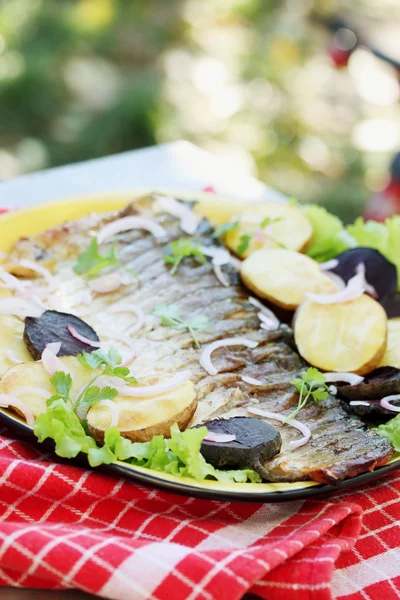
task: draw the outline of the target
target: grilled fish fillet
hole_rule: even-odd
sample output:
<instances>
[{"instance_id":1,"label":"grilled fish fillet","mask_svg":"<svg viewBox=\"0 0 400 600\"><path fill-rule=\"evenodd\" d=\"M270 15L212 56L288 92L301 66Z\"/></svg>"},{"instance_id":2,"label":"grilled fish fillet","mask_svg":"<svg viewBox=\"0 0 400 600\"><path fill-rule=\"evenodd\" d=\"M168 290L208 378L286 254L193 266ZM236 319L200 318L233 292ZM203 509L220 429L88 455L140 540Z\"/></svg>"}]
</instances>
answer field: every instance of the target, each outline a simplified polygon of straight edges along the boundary
<instances>
[{"instance_id":1,"label":"grilled fish fillet","mask_svg":"<svg viewBox=\"0 0 400 600\"><path fill-rule=\"evenodd\" d=\"M109 315L108 308L128 299L131 305L142 309L146 315L145 324L135 335L137 355L128 367L137 377L170 374L180 369L189 369L196 388L199 402L192 424L199 424L212 419L247 414L246 408L255 407L288 415L297 403L298 396L290 382L305 364L295 350L291 329L284 326L272 333L260 329L256 309L248 300L249 293L243 286L233 265L224 266L223 270L231 285L223 287L216 277L210 261L202 265L190 258L182 262L176 275L172 276L164 260L170 242L184 236L176 219L163 213L153 214L153 197L146 197L132 204L118 214L95 215L52 229L32 239L22 239L12 249L4 266L13 274L32 277L36 274L20 268L17 262L22 258L33 260L51 270L57 281L56 310L73 313L85 320L99 333L112 329L112 334L117 340L135 321L135 315L127 313ZM390 443L367 428L358 417L347 413L339 399L331 397L325 401L309 404L298 417L310 427L313 436L307 444L293 451L289 451L289 442L302 436L290 426L271 421L280 431L283 440L281 453L264 465L264 479L276 482L311 480L331 484L373 469L388 462L394 452ZM132 282L116 291L88 299L87 281L73 272L72 267L93 236L106 223L135 213L155 219L167 229L167 236L160 241L144 230L134 230L115 236L119 258L129 272L135 274ZM207 315L210 325L196 333L201 346L223 338L241 336L259 342L255 349L221 348L213 353L213 361L219 372L212 377L198 364L201 351L196 349L189 332L161 326L159 318L152 315L154 305L161 303L177 303L181 315ZM204 245L216 245L210 226L203 220L194 239ZM240 378L244 375L261 380L262 386L249 385ZM123 340L119 348L124 352Z\"/></svg>"}]
</instances>

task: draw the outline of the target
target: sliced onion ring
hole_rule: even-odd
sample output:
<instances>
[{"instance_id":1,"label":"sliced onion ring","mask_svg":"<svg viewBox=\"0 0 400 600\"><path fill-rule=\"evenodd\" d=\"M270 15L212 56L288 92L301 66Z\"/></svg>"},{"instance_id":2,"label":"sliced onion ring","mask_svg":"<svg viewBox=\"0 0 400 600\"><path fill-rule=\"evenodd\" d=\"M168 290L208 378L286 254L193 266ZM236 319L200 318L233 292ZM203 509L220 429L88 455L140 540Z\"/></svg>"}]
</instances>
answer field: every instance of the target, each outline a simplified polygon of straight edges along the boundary
<instances>
[{"instance_id":1,"label":"sliced onion ring","mask_svg":"<svg viewBox=\"0 0 400 600\"><path fill-rule=\"evenodd\" d=\"M346 288L346 284L344 280L340 276L333 272L328 271L324 273L326 277L327 277L340 289L338 290L343 290Z\"/></svg>"},{"instance_id":2,"label":"sliced onion ring","mask_svg":"<svg viewBox=\"0 0 400 600\"><path fill-rule=\"evenodd\" d=\"M256 386L260 386L265 385L263 384L265 383L260 380L249 376L243 375L241 376L241 380L248 384Z\"/></svg>"},{"instance_id":3,"label":"sliced onion ring","mask_svg":"<svg viewBox=\"0 0 400 600\"><path fill-rule=\"evenodd\" d=\"M391 411L400 413L400 406L393 406L390 402L396 401L400 401L400 394L395 394L397 395L393 395L387 396L385 397L380 400L380 405L384 408Z\"/></svg>"},{"instance_id":4,"label":"sliced onion ring","mask_svg":"<svg viewBox=\"0 0 400 600\"><path fill-rule=\"evenodd\" d=\"M349 280L346 287L342 290L336 293L328 294L323 294L307 293L306 296L309 300L318 304L328 304L343 303L351 301L361 296L366 291L365 280L360 272Z\"/></svg>"},{"instance_id":5,"label":"sliced onion ring","mask_svg":"<svg viewBox=\"0 0 400 600\"><path fill-rule=\"evenodd\" d=\"M118 406L114 401L110 400L100 400L93 406L97 407L101 407L104 406L109 408L111 413L111 419L110 423L108 427L114 427L118 426L119 419L120 415L120 411Z\"/></svg>"},{"instance_id":6,"label":"sliced onion ring","mask_svg":"<svg viewBox=\"0 0 400 600\"><path fill-rule=\"evenodd\" d=\"M18 359L13 350L9 349L7 349L4 354L8 360L14 364L20 364L24 362L23 360Z\"/></svg>"},{"instance_id":7,"label":"sliced onion ring","mask_svg":"<svg viewBox=\"0 0 400 600\"><path fill-rule=\"evenodd\" d=\"M208 431L208 432L205 438L203 438L203 441L215 442L220 443L224 443L231 442L236 440L236 436L232 434L227 434L216 432Z\"/></svg>"},{"instance_id":8,"label":"sliced onion ring","mask_svg":"<svg viewBox=\"0 0 400 600\"><path fill-rule=\"evenodd\" d=\"M30 407L20 399L8 394L0 394L0 406L6 408L17 409L23 414L26 421L28 425L32 427L34 424L34 418L33 413Z\"/></svg>"},{"instance_id":9,"label":"sliced onion ring","mask_svg":"<svg viewBox=\"0 0 400 600\"><path fill-rule=\"evenodd\" d=\"M131 305L125 304L126 305L119 304L121 305L115 305L109 308L108 311L110 313L124 313L122 312L133 313L137 318L137 322L126 331L126 335L132 335L141 329L143 325L145 320L145 316L143 310L137 307Z\"/></svg>"},{"instance_id":10,"label":"sliced onion ring","mask_svg":"<svg viewBox=\"0 0 400 600\"><path fill-rule=\"evenodd\" d=\"M214 342L208 345L203 351L200 357L200 363L203 368L211 375L215 375L219 372L213 365L211 361L211 354L216 350L222 347L237 346L245 346L249 348L253 349L258 346L258 342L256 342L247 338L240 337L236 338L225 338Z\"/></svg>"},{"instance_id":11,"label":"sliced onion ring","mask_svg":"<svg viewBox=\"0 0 400 600\"><path fill-rule=\"evenodd\" d=\"M356 385L361 383L365 378L354 373L346 372L328 372L324 373L325 379L327 383L342 382L346 382L351 385Z\"/></svg>"},{"instance_id":12,"label":"sliced onion ring","mask_svg":"<svg viewBox=\"0 0 400 600\"><path fill-rule=\"evenodd\" d=\"M299 440L293 441L289 443L289 449L294 450L306 444L309 440L311 436L311 432L308 426L300 421L293 419L289 419L287 422L285 416L278 413L275 413L262 409L250 407L247 407L247 411L252 414L274 420L277 420L291 426L303 433L303 437Z\"/></svg>"},{"instance_id":13,"label":"sliced onion ring","mask_svg":"<svg viewBox=\"0 0 400 600\"><path fill-rule=\"evenodd\" d=\"M44 309L34 302L28 300L24 298L14 297L0 298L0 314L14 315L24 320L27 317L34 317L38 318L44 313Z\"/></svg>"},{"instance_id":14,"label":"sliced onion ring","mask_svg":"<svg viewBox=\"0 0 400 600\"><path fill-rule=\"evenodd\" d=\"M348 404L351 406L370 406L371 403L366 401L352 401Z\"/></svg>"},{"instance_id":15,"label":"sliced onion ring","mask_svg":"<svg viewBox=\"0 0 400 600\"><path fill-rule=\"evenodd\" d=\"M180 386L190 379L190 371L186 370L184 371L179 371L169 379L155 384L144 386L135 386L124 384L119 384L114 377L112 380L112 384L107 378L102 378L106 385L110 384L116 389L120 395L134 398L135 397L150 397L173 390ZM99 378L99 384L102 382Z\"/></svg>"},{"instance_id":16,"label":"sliced onion ring","mask_svg":"<svg viewBox=\"0 0 400 600\"><path fill-rule=\"evenodd\" d=\"M225 287L229 287L229 282L225 276L222 270L221 265L213 264L213 269L216 277L221 284L221 285Z\"/></svg>"},{"instance_id":17,"label":"sliced onion ring","mask_svg":"<svg viewBox=\"0 0 400 600\"><path fill-rule=\"evenodd\" d=\"M101 342L98 342L94 340L92 340L80 334L73 325L69 324L67 327L68 331L71 335L73 337L79 341L90 346L95 348L99 348L101 346Z\"/></svg>"},{"instance_id":18,"label":"sliced onion ring","mask_svg":"<svg viewBox=\"0 0 400 600\"><path fill-rule=\"evenodd\" d=\"M168 196L154 195L158 205L165 212L180 219L180 228L186 233L191 235L195 233L201 218L188 207L186 205L172 197Z\"/></svg>"},{"instance_id":19,"label":"sliced onion ring","mask_svg":"<svg viewBox=\"0 0 400 600\"><path fill-rule=\"evenodd\" d=\"M52 347L54 348L55 344L62 344L60 343L55 343L53 344L48 344L43 351L41 356L41 360L46 371L51 375L58 371L62 371L71 374L70 370L56 355Z\"/></svg>"},{"instance_id":20,"label":"sliced onion ring","mask_svg":"<svg viewBox=\"0 0 400 600\"><path fill-rule=\"evenodd\" d=\"M324 271L328 271L335 268L339 265L339 260L337 259L332 259L330 260L319 264L321 270Z\"/></svg>"},{"instance_id":21,"label":"sliced onion ring","mask_svg":"<svg viewBox=\"0 0 400 600\"><path fill-rule=\"evenodd\" d=\"M118 233L125 232L134 229L143 229L150 232L157 238L164 237L167 233L166 229L160 225L155 221L151 219L138 216L127 216L109 223L102 228L98 233L97 240L99 244L103 243Z\"/></svg>"},{"instance_id":22,"label":"sliced onion ring","mask_svg":"<svg viewBox=\"0 0 400 600\"><path fill-rule=\"evenodd\" d=\"M266 315L266 314L260 311L257 315L261 322L260 325L261 328L267 330L267 331L271 331L279 329L280 325L280 321L279 320L272 312L272 310L270 315Z\"/></svg>"}]
</instances>

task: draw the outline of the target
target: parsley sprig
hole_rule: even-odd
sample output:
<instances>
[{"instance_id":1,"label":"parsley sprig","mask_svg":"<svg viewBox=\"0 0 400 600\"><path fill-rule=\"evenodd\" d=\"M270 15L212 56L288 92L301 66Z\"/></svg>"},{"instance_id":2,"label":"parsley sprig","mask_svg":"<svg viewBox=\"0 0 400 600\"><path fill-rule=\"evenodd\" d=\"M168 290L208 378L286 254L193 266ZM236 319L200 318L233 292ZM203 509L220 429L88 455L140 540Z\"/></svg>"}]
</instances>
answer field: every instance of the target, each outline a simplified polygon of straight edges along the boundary
<instances>
[{"instance_id":1,"label":"parsley sprig","mask_svg":"<svg viewBox=\"0 0 400 600\"><path fill-rule=\"evenodd\" d=\"M299 394L298 404L296 408L284 421L285 424L289 420L294 418L305 405L306 405L310 398L314 401L317 402L327 399L329 396L328 386L326 384L326 380L325 375L315 368L311 367L302 373L300 377L292 380L291 383L297 390Z\"/></svg>"},{"instance_id":2,"label":"parsley sprig","mask_svg":"<svg viewBox=\"0 0 400 600\"><path fill-rule=\"evenodd\" d=\"M74 266L73 269L77 274L82 274L86 273L89 278L96 277L103 269L111 267L120 267L122 266L116 255L116 249L115 245L101 254L99 250L99 245L96 237L94 237L87 248L83 252Z\"/></svg>"},{"instance_id":3,"label":"parsley sprig","mask_svg":"<svg viewBox=\"0 0 400 600\"><path fill-rule=\"evenodd\" d=\"M153 314L161 318L161 322L163 326L179 329L188 329L192 337L197 348L201 348L195 332L196 330L205 329L208 325L208 318L204 315L197 315L186 321L182 319L179 313L179 307L175 304L157 304L154 309Z\"/></svg>"},{"instance_id":4,"label":"parsley sprig","mask_svg":"<svg viewBox=\"0 0 400 600\"><path fill-rule=\"evenodd\" d=\"M72 385L72 380L71 375L62 371L58 371L51 377L50 381L54 387L57 393L50 398L47 402L48 407L52 405L54 401L62 400L66 403L71 405L76 414L80 414L82 409L91 407L97 402L103 400L114 400L118 394L118 390L110 386L100 387L94 384L100 376L105 375L116 377L132 384L137 384L136 378L130 375L129 369L120 366L121 360L121 356L115 348L112 348L107 352L101 349L88 353L84 352L77 356L80 363L96 373L83 389L74 401L70 397ZM103 367L100 372L100 367Z\"/></svg>"},{"instance_id":5,"label":"parsley sprig","mask_svg":"<svg viewBox=\"0 0 400 600\"><path fill-rule=\"evenodd\" d=\"M239 219L237 219L224 224L217 228L213 234L214 235L212 236L217 238L239 227Z\"/></svg>"},{"instance_id":6,"label":"parsley sprig","mask_svg":"<svg viewBox=\"0 0 400 600\"><path fill-rule=\"evenodd\" d=\"M175 275L182 260L187 257L194 257L198 262L202 264L206 262L206 258L200 248L199 244L194 244L188 239L182 238L170 243L171 254L164 257L164 261L167 263L172 264L172 268L170 272L171 275Z\"/></svg>"},{"instance_id":7,"label":"parsley sprig","mask_svg":"<svg viewBox=\"0 0 400 600\"><path fill-rule=\"evenodd\" d=\"M259 224L260 230L253 235L247 234L242 234L239 240L239 244L237 248L237 253L240 257L247 251L253 238L258 235L261 235L277 244L279 246L285 248L285 246L279 242L272 236L266 233L265 229L272 224L282 220L280 217L274 218L266 216Z\"/></svg>"}]
</instances>

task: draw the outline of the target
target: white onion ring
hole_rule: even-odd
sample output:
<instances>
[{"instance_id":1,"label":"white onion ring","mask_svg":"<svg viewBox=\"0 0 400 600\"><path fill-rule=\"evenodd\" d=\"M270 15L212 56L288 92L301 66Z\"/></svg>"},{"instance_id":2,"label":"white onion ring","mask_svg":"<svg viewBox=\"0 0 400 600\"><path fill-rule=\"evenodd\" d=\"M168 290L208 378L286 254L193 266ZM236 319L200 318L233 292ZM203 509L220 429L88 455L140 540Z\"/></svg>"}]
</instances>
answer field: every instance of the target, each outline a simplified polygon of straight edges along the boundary
<instances>
[{"instance_id":1,"label":"white onion ring","mask_svg":"<svg viewBox=\"0 0 400 600\"><path fill-rule=\"evenodd\" d=\"M260 386L265 385L263 384L265 383L260 380L249 376L243 375L241 376L241 380L248 384L256 386Z\"/></svg>"},{"instance_id":2,"label":"white onion ring","mask_svg":"<svg viewBox=\"0 0 400 600\"><path fill-rule=\"evenodd\" d=\"M345 289L333 294L324 294L306 293L306 297L313 302L320 304L328 304L343 303L351 301L361 296L366 291L365 282L361 272L350 278Z\"/></svg>"},{"instance_id":3,"label":"white onion ring","mask_svg":"<svg viewBox=\"0 0 400 600\"><path fill-rule=\"evenodd\" d=\"M8 360L14 364L20 364L24 362L24 361L17 358L15 354L11 349L7 349L4 354Z\"/></svg>"},{"instance_id":4,"label":"white onion ring","mask_svg":"<svg viewBox=\"0 0 400 600\"><path fill-rule=\"evenodd\" d=\"M213 269L216 277L221 284L221 285L225 287L229 287L229 282L226 278L224 274L220 265L216 264L213 263Z\"/></svg>"},{"instance_id":5,"label":"white onion ring","mask_svg":"<svg viewBox=\"0 0 400 600\"><path fill-rule=\"evenodd\" d=\"M332 395L336 396L337 394L337 387L333 385L330 385L328 388L329 393Z\"/></svg>"},{"instance_id":6,"label":"white onion ring","mask_svg":"<svg viewBox=\"0 0 400 600\"><path fill-rule=\"evenodd\" d=\"M191 235L195 233L201 218L197 215L188 207L174 198L169 196L154 195L157 203L163 211L180 219L180 228L186 233Z\"/></svg>"},{"instance_id":7,"label":"white onion ring","mask_svg":"<svg viewBox=\"0 0 400 600\"><path fill-rule=\"evenodd\" d=\"M257 315L261 322L260 327L265 330L270 331L279 329L280 325L280 322L278 318L270 311L270 315L266 315L266 314L260 311Z\"/></svg>"},{"instance_id":8,"label":"white onion ring","mask_svg":"<svg viewBox=\"0 0 400 600\"><path fill-rule=\"evenodd\" d=\"M335 259L332 259L322 263L319 264L321 270L324 271L328 271L335 268L339 265L339 260L334 258Z\"/></svg>"},{"instance_id":9,"label":"white onion ring","mask_svg":"<svg viewBox=\"0 0 400 600\"><path fill-rule=\"evenodd\" d=\"M214 246L207 246L201 245L200 250L204 255L212 258L212 263L220 266L231 263L231 255L226 249Z\"/></svg>"},{"instance_id":10,"label":"white onion ring","mask_svg":"<svg viewBox=\"0 0 400 600\"><path fill-rule=\"evenodd\" d=\"M375 288L370 284L369 283L366 278L366 269L365 264L362 262L357 265L356 269L356 273L362 278L366 292L376 299L380 297L379 296Z\"/></svg>"},{"instance_id":11,"label":"white onion ring","mask_svg":"<svg viewBox=\"0 0 400 600\"><path fill-rule=\"evenodd\" d=\"M268 419L277 420L293 427L303 433L303 437L299 440L293 441L289 443L289 449L294 450L306 444L309 440L311 436L311 432L308 426L300 421L293 419L289 419L287 422L285 416L278 413L275 413L262 409L250 407L251 408L247 407L247 409L250 414L254 414L258 416L263 416Z\"/></svg>"},{"instance_id":12,"label":"white onion ring","mask_svg":"<svg viewBox=\"0 0 400 600\"><path fill-rule=\"evenodd\" d=\"M200 365L211 375L216 375L218 372L211 362L211 354L216 350L222 347L233 346L245 346L249 348L253 349L258 346L258 342L256 342L247 338L239 337L237 338L225 338L221 340L216 341L208 345L203 351L200 357Z\"/></svg>"},{"instance_id":13,"label":"white onion ring","mask_svg":"<svg viewBox=\"0 0 400 600\"><path fill-rule=\"evenodd\" d=\"M276 322L277 323L277 327L279 327L280 323L279 319L276 316L273 312L273 311L268 308L260 301L256 298L251 296L248 297L248 302L250 303L257 308L258 308L261 313L266 317ZM258 314L258 315L261 321L262 320L259 313Z\"/></svg>"},{"instance_id":14,"label":"white onion ring","mask_svg":"<svg viewBox=\"0 0 400 600\"><path fill-rule=\"evenodd\" d=\"M229 442L234 441L236 440L236 436L232 434L228 434L216 432L208 431L207 435L203 439L203 441L215 442L220 443L225 443Z\"/></svg>"},{"instance_id":15,"label":"white onion ring","mask_svg":"<svg viewBox=\"0 0 400 600\"><path fill-rule=\"evenodd\" d=\"M62 342L53 342L46 344L46 348L48 348L56 355L60 352L62 344Z\"/></svg>"},{"instance_id":16,"label":"white onion ring","mask_svg":"<svg viewBox=\"0 0 400 600\"><path fill-rule=\"evenodd\" d=\"M0 314L14 315L24 320L27 317L32 317L39 318L43 314L44 310L35 303L28 300L24 298L14 297L0 298Z\"/></svg>"},{"instance_id":17,"label":"white onion ring","mask_svg":"<svg viewBox=\"0 0 400 600\"><path fill-rule=\"evenodd\" d=\"M381 399L380 403L381 407L394 412L399 412L400 414L400 406L396 406L396 407L391 404L392 401L396 401L396 400L400 401L400 394L395 394L397 395L393 395L387 396Z\"/></svg>"},{"instance_id":18,"label":"white onion ring","mask_svg":"<svg viewBox=\"0 0 400 600\"><path fill-rule=\"evenodd\" d=\"M88 284L91 290L97 293L102 294L109 293L118 289L122 284L122 276L118 273L110 273L105 275L89 280Z\"/></svg>"},{"instance_id":19,"label":"white onion ring","mask_svg":"<svg viewBox=\"0 0 400 600\"><path fill-rule=\"evenodd\" d=\"M106 377L99 379L99 385L104 382L105 385L110 385L116 389L121 396L133 397L151 397L175 389L190 379L190 371L187 370L178 372L166 381L146 386L134 386L120 383L114 378L111 380L107 379Z\"/></svg>"},{"instance_id":20,"label":"white onion ring","mask_svg":"<svg viewBox=\"0 0 400 600\"><path fill-rule=\"evenodd\" d=\"M37 273L43 277L48 285L49 291L53 291L55 287L55 283L54 278L50 271L42 266L33 261L26 259L22 259L18 262L21 267L29 269Z\"/></svg>"},{"instance_id":21,"label":"white onion ring","mask_svg":"<svg viewBox=\"0 0 400 600\"><path fill-rule=\"evenodd\" d=\"M14 290L21 293L26 292L27 288L32 288L32 281L24 281L19 279L2 268L0 268L0 276L3 280L5 284L1 286L7 289Z\"/></svg>"},{"instance_id":22,"label":"white onion ring","mask_svg":"<svg viewBox=\"0 0 400 600\"><path fill-rule=\"evenodd\" d=\"M109 313L120 313L124 312L133 313L137 318L137 322L131 327L126 331L126 335L132 335L141 329L144 323L145 319L145 315L142 309L135 307L131 305L113 305L108 310Z\"/></svg>"},{"instance_id":23,"label":"white onion ring","mask_svg":"<svg viewBox=\"0 0 400 600\"><path fill-rule=\"evenodd\" d=\"M55 352L51 347L58 343L48 344L43 351L41 356L41 360L46 371L51 375L58 371L63 371L63 372L71 374L70 369L57 357Z\"/></svg>"},{"instance_id":24,"label":"white onion ring","mask_svg":"<svg viewBox=\"0 0 400 600\"><path fill-rule=\"evenodd\" d=\"M98 407L100 407L105 406L109 408L111 413L111 419L109 427L119 426L118 425L120 415L120 411L119 408L115 402L111 400L100 400L93 406Z\"/></svg>"},{"instance_id":25,"label":"white onion ring","mask_svg":"<svg viewBox=\"0 0 400 600\"><path fill-rule=\"evenodd\" d=\"M95 348L99 348L101 346L101 342L98 342L90 339L82 335L78 332L77 331L73 325L69 324L67 327L68 332L70 333L72 337L83 343Z\"/></svg>"},{"instance_id":26,"label":"white onion ring","mask_svg":"<svg viewBox=\"0 0 400 600\"><path fill-rule=\"evenodd\" d=\"M34 418L33 413L30 407L25 403L21 400L11 395L5 394L0 394L0 406L6 408L17 409L23 414L27 423L31 428L34 424Z\"/></svg>"},{"instance_id":27,"label":"white onion ring","mask_svg":"<svg viewBox=\"0 0 400 600\"><path fill-rule=\"evenodd\" d=\"M323 274L327 277L334 283L338 286L339 290L343 290L346 288L346 284L344 280L340 276L333 272L328 271Z\"/></svg>"},{"instance_id":28,"label":"white onion ring","mask_svg":"<svg viewBox=\"0 0 400 600\"><path fill-rule=\"evenodd\" d=\"M361 383L365 378L354 373L346 372L328 372L324 373L325 379L327 383L342 382L346 382L351 385L356 385Z\"/></svg>"},{"instance_id":29,"label":"white onion ring","mask_svg":"<svg viewBox=\"0 0 400 600\"><path fill-rule=\"evenodd\" d=\"M370 406L370 402L364 401L352 401L348 404L351 406Z\"/></svg>"},{"instance_id":30,"label":"white onion ring","mask_svg":"<svg viewBox=\"0 0 400 600\"><path fill-rule=\"evenodd\" d=\"M151 219L138 216L128 216L114 221L104 226L99 232L97 236L98 245L113 237L116 234L134 229L143 229L150 232L157 238L164 237L167 233L166 229L153 220Z\"/></svg>"}]
</instances>

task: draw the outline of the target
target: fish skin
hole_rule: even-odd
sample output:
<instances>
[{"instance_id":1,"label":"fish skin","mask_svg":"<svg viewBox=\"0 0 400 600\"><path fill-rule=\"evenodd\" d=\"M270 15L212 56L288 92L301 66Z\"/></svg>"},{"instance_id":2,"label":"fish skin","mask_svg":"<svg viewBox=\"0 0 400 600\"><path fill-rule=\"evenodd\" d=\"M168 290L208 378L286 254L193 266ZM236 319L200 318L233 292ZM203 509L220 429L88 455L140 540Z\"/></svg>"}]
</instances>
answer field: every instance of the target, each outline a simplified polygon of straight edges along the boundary
<instances>
[{"instance_id":1,"label":"fish skin","mask_svg":"<svg viewBox=\"0 0 400 600\"><path fill-rule=\"evenodd\" d=\"M272 333L259 328L258 309L248 302L249 292L240 284L236 270L232 266L222 267L231 284L228 288L221 286L215 276L210 261L200 266L194 259L184 259L175 277L170 275L170 268L164 260L170 242L181 237L193 237L205 246L218 244L210 235L212 231L206 222L202 222L199 236L185 236L176 220L164 214L154 216L151 197L147 197L126 207L122 212L98 216L94 215L47 231L33 239L24 238L14 246L3 266L14 274L33 277L37 275L18 272L18 259L29 258L48 268L55 274L61 265L67 273L60 285L65 286L65 302L72 284L85 285L84 278L76 276L71 268L98 229L112 220L133 214L156 218L167 230L167 236L158 241L147 232L135 230L117 235L117 248L125 267L133 271L139 278L139 283L95 298L89 307L73 307L75 313L97 330L102 317L107 320L107 306L126 300L146 312L145 326L133 336L137 341L137 357L130 365L132 372L145 376L158 375L188 368L197 391L198 408L192 421L193 425L217 418L226 418L246 413L246 407L255 407L288 415L297 404L298 396L290 382L306 364L295 351L291 329L284 327ZM282 434L282 451L264 465L264 475L269 481L284 482L308 480L334 484L387 463L395 452L391 444L371 430L355 415L349 415L340 400L332 396L325 401L307 404L299 418L311 428L312 438L307 444L293 451L289 450L289 442L302 436L299 432L276 421L270 421ZM203 346L221 338L241 336L257 341L259 345L254 350L223 348L213 353L213 363L219 371L216 376L209 376L199 364L200 351L193 346L193 340L187 331L163 327L151 314L158 303L176 303L182 315L208 315L208 327L195 333ZM113 327L123 333L136 317L127 315L118 323L117 315L113 315ZM262 386L254 386L242 381L242 374L264 381Z\"/></svg>"}]
</instances>

